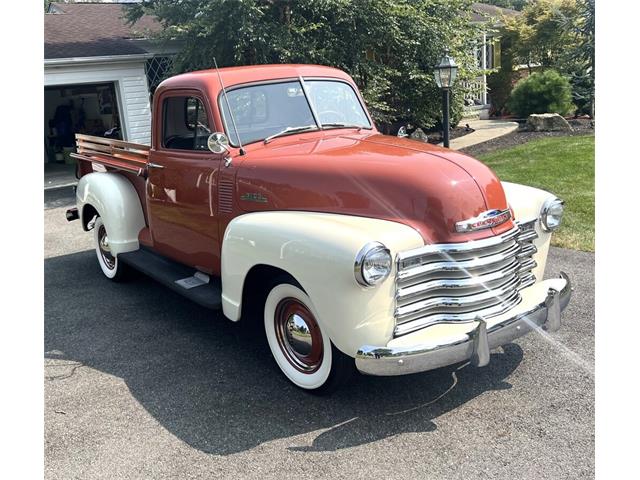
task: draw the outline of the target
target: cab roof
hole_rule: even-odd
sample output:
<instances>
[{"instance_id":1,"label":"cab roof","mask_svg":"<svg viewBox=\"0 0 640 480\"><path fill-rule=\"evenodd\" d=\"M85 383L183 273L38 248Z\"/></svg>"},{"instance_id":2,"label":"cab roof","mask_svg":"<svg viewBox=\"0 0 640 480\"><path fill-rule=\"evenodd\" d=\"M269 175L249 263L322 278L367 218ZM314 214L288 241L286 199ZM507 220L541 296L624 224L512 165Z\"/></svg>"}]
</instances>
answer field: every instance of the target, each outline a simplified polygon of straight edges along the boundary
<instances>
[{"instance_id":1,"label":"cab roof","mask_svg":"<svg viewBox=\"0 0 640 480\"><path fill-rule=\"evenodd\" d=\"M342 79L352 83L352 79L344 72L338 69L326 66L305 64L279 64L277 65L258 65L220 68L219 73L226 88L240 84L300 77L326 77ZM220 89L218 74L215 69L210 69L180 74L167 79L159 85L158 89L173 88L197 88L208 91Z\"/></svg>"}]
</instances>

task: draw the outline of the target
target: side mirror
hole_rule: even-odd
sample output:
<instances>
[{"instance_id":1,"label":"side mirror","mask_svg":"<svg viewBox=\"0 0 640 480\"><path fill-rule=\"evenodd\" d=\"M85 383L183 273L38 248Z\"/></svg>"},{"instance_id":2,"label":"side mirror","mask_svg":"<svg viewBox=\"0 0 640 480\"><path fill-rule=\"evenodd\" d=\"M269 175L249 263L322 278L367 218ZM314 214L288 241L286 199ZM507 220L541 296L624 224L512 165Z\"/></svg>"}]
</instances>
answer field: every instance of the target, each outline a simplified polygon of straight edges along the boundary
<instances>
[{"instance_id":1,"label":"side mirror","mask_svg":"<svg viewBox=\"0 0 640 480\"><path fill-rule=\"evenodd\" d=\"M397 133L397 136L402 138L403 137L407 137L410 135L407 133L407 129L406 126L401 126Z\"/></svg>"},{"instance_id":2,"label":"side mirror","mask_svg":"<svg viewBox=\"0 0 640 480\"><path fill-rule=\"evenodd\" d=\"M219 154L229 151L229 141L226 135L222 133L217 132L210 135L207 141L207 145L210 151L214 153Z\"/></svg>"}]
</instances>

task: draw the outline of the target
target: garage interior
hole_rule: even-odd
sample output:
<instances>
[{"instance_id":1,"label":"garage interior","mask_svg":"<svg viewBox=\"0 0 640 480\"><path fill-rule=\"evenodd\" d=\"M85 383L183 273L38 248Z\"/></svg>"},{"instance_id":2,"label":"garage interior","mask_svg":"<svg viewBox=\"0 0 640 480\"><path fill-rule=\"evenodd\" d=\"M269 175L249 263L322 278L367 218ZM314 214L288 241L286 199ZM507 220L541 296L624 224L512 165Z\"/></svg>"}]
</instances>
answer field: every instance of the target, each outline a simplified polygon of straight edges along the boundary
<instances>
[{"instance_id":1,"label":"garage interior","mask_svg":"<svg viewBox=\"0 0 640 480\"><path fill-rule=\"evenodd\" d=\"M122 139L121 127L122 123L118 107L115 83L105 83L66 85L45 87L44 95L45 169L46 187L62 186L75 181L75 160L69 156L75 149L75 134L79 133L117 139Z\"/></svg>"}]
</instances>

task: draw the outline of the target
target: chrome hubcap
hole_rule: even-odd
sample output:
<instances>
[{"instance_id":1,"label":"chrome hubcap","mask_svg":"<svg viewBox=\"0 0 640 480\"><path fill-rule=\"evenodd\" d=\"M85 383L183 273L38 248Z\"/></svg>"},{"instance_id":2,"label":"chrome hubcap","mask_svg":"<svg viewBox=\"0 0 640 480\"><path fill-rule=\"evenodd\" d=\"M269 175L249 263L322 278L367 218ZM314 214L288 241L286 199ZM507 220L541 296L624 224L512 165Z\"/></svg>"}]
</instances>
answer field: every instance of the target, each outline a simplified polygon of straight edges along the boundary
<instances>
[{"instance_id":1,"label":"chrome hubcap","mask_svg":"<svg viewBox=\"0 0 640 480\"><path fill-rule=\"evenodd\" d=\"M107 235L104 235L100 240L100 247L102 251L106 252L110 252L110 249Z\"/></svg>"},{"instance_id":2,"label":"chrome hubcap","mask_svg":"<svg viewBox=\"0 0 640 480\"><path fill-rule=\"evenodd\" d=\"M320 329L313 315L305 305L293 298L286 298L280 302L276 308L274 323L278 345L288 362L299 371L310 374L318 370L322 362L323 356L323 344Z\"/></svg>"},{"instance_id":3,"label":"chrome hubcap","mask_svg":"<svg viewBox=\"0 0 640 480\"><path fill-rule=\"evenodd\" d=\"M312 340L310 328L302 317L297 314L293 314L286 320L286 339L293 351L302 356L306 356L310 354L312 349Z\"/></svg>"},{"instance_id":4,"label":"chrome hubcap","mask_svg":"<svg viewBox=\"0 0 640 480\"><path fill-rule=\"evenodd\" d=\"M98 244L101 256L106 266L111 270L115 269L116 260L111 253L108 237L104 225L101 225L98 232Z\"/></svg>"}]
</instances>

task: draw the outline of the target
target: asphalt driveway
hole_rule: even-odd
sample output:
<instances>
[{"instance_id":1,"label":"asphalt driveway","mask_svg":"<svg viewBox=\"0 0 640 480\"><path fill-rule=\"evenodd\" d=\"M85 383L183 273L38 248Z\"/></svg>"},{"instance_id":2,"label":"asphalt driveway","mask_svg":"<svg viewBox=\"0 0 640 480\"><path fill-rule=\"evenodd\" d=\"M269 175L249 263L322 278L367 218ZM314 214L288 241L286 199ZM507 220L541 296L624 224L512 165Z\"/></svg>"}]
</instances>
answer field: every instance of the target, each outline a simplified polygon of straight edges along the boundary
<instances>
[{"instance_id":1,"label":"asphalt driveway","mask_svg":"<svg viewBox=\"0 0 640 480\"><path fill-rule=\"evenodd\" d=\"M552 248L547 270L551 273L564 270L571 276L575 290L560 331L549 336L531 334L493 353L489 366L479 369L463 365L405 377L381 378L359 376L348 387L327 398L314 397L291 386L278 371L264 342L243 332L241 326L189 302L142 275L127 284L115 284L103 278L91 247L90 234L83 233L78 222L65 222L63 200L55 199L45 213L45 474L48 479L180 478L425 478L434 479L519 478L526 479L593 478L594 469L594 254Z\"/></svg>"}]
</instances>

